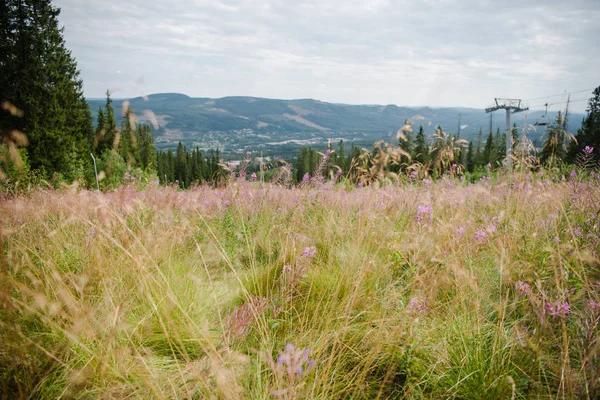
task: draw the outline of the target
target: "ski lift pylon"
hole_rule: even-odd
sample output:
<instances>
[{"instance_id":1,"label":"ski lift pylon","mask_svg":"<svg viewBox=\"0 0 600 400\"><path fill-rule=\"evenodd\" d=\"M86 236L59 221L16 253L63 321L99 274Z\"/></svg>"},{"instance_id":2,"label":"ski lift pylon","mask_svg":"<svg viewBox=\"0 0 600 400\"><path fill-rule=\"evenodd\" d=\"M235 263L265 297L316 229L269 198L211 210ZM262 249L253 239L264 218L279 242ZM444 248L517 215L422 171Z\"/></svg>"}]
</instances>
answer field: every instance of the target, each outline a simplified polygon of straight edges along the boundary
<instances>
[{"instance_id":1,"label":"ski lift pylon","mask_svg":"<svg viewBox=\"0 0 600 400\"><path fill-rule=\"evenodd\" d=\"M547 115L548 107L548 103L545 103L545 112L541 117L541 118L536 121L534 125L537 126L545 126L549 125L549 121Z\"/></svg>"}]
</instances>

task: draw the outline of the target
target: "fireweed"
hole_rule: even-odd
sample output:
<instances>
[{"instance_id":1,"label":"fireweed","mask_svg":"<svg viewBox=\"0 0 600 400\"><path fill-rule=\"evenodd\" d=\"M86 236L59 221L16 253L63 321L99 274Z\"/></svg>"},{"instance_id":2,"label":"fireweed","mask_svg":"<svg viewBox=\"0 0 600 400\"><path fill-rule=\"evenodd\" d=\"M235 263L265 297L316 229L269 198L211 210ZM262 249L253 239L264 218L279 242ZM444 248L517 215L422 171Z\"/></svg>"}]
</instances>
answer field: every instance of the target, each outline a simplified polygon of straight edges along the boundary
<instances>
[{"instance_id":1,"label":"fireweed","mask_svg":"<svg viewBox=\"0 0 600 400\"><path fill-rule=\"evenodd\" d=\"M340 183L291 188L232 177L232 183L217 189L204 185L183 192L175 186L149 186L140 191L133 185L102 194L78 189L41 190L0 200L3 254L0 290L0 391L3 397L70 398L323 398L599 398L600 392L598 343L600 318L600 284L597 205L600 192L598 173L578 172L572 182L516 169L512 176L491 169L482 180L460 186L457 180L419 181L383 187L371 182L360 188L342 175Z\"/></svg>"}]
</instances>

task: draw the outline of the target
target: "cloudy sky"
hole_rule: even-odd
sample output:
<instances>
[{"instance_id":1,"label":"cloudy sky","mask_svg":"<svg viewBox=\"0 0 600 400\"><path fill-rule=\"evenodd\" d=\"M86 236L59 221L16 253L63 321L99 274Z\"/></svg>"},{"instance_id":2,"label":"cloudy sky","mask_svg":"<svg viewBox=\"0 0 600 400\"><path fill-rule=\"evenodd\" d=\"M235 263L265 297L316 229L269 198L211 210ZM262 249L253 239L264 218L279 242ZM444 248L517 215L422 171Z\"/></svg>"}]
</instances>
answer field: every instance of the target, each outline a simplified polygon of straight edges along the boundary
<instances>
[{"instance_id":1,"label":"cloudy sky","mask_svg":"<svg viewBox=\"0 0 600 400\"><path fill-rule=\"evenodd\" d=\"M64 25L66 42L76 58L81 72L87 97L100 97L110 88L116 98L124 98L162 92L179 92L194 97L218 97L240 95L287 99L308 98L339 103L485 107L496 97L516 97L524 100L583 90L572 95L573 100L590 98L591 89L600 85L600 0L307 0L173 0L158 2L143 0L54 0L61 9L60 23ZM566 100L565 95L528 101L532 108L546 102L557 103ZM578 110L586 109L584 100L572 104Z\"/></svg>"}]
</instances>

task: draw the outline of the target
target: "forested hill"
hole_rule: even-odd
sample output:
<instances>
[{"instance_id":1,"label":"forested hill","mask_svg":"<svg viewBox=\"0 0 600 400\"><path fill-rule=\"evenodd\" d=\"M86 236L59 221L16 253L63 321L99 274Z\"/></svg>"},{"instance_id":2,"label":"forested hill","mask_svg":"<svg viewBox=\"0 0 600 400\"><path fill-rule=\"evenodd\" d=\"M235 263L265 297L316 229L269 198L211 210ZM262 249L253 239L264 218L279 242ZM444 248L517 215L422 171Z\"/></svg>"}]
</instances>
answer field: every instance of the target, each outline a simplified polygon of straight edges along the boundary
<instances>
[{"instance_id":1,"label":"forested hill","mask_svg":"<svg viewBox=\"0 0 600 400\"><path fill-rule=\"evenodd\" d=\"M456 133L458 129L458 118L461 113L461 137L476 141L480 127L484 133L484 141L489 129L489 116L483 109L459 108L399 107L395 105L352 105L328 103L312 99L284 100L250 97L192 98L182 94L166 93L130 99L130 106L136 115L145 120L153 119L147 111L144 116L144 110L151 110L155 117L158 128L154 130L157 148L175 147L180 140L188 145L209 148L219 147L225 150L264 147L282 148L291 145L324 144L329 139L342 139L368 144L376 140L391 139L407 118L417 126L422 124L427 134L432 134L436 125L441 125L445 131ZM522 126L525 118L532 124L540 119L544 111L532 111L527 114L523 113L513 115L513 121ZM495 112L493 118L493 130L505 131L505 117L503 112ZM570 114L569 130L575 132L580 125L584 114ZM94 116L98 109L105 101L101 99L87 99ZM534 140L543 134L543 128L530 132L530 137ZM113 104L118 111L125 100L114 99ZM554 120L557 110L551 110L548 114L548 121Z\"/></svg>"}]
</instances>

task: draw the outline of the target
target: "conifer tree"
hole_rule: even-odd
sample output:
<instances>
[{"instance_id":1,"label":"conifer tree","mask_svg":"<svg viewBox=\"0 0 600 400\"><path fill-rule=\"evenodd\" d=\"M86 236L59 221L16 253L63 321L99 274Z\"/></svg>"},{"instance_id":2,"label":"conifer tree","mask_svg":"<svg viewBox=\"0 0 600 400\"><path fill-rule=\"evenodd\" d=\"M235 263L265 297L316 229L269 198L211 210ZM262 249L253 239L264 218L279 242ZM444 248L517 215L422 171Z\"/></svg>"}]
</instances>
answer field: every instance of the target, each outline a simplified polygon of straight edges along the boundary
<instances>
[{"instance_id":1,"label":"conifer tree","mask_svg":"<svg viewBox=\"0 0 600 400\"><path fill-rule=\"evenodd\" d=\"M495 162L495 151L494 138L492 132L490 132L483 151L483 165L492 164Z\"/></svg>"},{"instance_id":2,"label":"conifer tree","mask_svg":"<svg viewBox=\"0 0 600 400\"><path fill-rule=\"evenodd\" d=\"M581 154L586 147L594 149L590 152L596 155L600 154L600 85L593 91L593 95L588 102L587 114L582 123L581 127L577 132L575 136L575 140L571 140L568 154L567 161L571 162L575 161L577 156Z\"/></svg>"},{"instance_id":3,"label":"conifer tree","mask_svg":"<svg viewBox=\"0 0 600 400\"><path fill-rule=\"evenodd\" d=\"M425 164L429 161L429 149L426 143L423 126L421 124L416 137L416 146L414 151L415 155L415 161L420 163Z\"/></svg>"},{"instance_id":4,"label":"conifer tree","mask_svg":"<svg viewBox=\"0 0 600 400\"><path fill-rule=\"evenodd\" d=\"M474 168L474 160L473 147L473 143L469 141L468 152L467 150L466 161L466 165L467 169L469 172L473 172Z\"/></svg>"},{"instance_id":5,"label":"conifer tree","mask_svg":"<svg viewBox=\"0 0 600 400\"><path fill-rule=\"evenodd\" d=\"M40 171L47 176L56 172L64 176L66 180L81 179L91 164L90 153L90 142L93 134L91 116L88 106L83 96L82 85L74 58L66 47L58 21L59 9L53 6L50 0L2 0L0 7L0 47L0 101L10 103L22 111L22 116L15 115L5 110L0 110L0 135L7 138L14 128L27 134L29 144L27 151L31 167Z\"/></svg>"}]
</instances>

